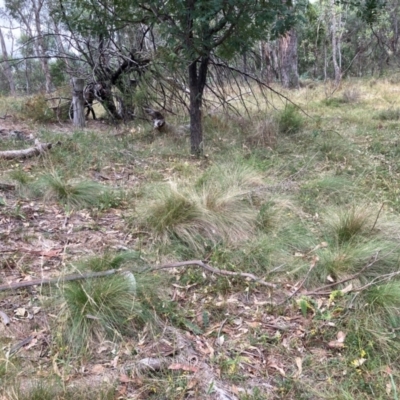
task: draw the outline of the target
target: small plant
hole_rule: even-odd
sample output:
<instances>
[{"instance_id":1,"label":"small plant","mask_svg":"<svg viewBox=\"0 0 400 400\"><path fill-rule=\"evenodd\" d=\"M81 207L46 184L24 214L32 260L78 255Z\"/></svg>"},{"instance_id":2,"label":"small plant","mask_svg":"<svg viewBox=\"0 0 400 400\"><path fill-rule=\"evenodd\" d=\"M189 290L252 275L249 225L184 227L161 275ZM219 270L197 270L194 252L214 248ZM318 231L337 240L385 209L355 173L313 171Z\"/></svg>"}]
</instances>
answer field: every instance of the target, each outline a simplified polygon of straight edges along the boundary
<instances>
[{"instance_id":1,"label":"small plant","mask_svg":"<svg viewBox=\"0 0 400 400\"><path fill-rule=\"evenodd\" d=\"M92 181L70 181L66 180L55 172L53 173L42 176L36 184L36 188L47 198L53 198L72 208L96 207L99 206L107 191L107 188L100 184Z\"/></svg>"},{"instance_id":2,"label":"small plant","mask_svg":"<svg viewBox=\"0 0 400 400\"><path fill-rule=\"evenodd\" d=\"M43 94L39 94L32 97L25 103L24 110L24 116L36 122L44 123L53 121L55 119L55 115L53 111L49 107L46 100L45 96Z\"/></svg>"},{"instance_id":3,"label":"small plant","mask_svg":"<svg viewBox=\"0 0 400 400\"><path fill-rule=\"evenodd\" d=\"M26 172L19 168L20 169L16 169L10 172L10 178L15 181L18 182L19 185L25 185L29 184L32 180L32 178Z\"/></svg>"},{"instance_id":4,"label":"small plant","mask_svg":"<svg viewBox=\"0 0 400 400\"><path fill-rule=\"evenodd\" d=\"M347 88L343 93L342 97L343 103L349 103L347 104L357 103L360 99L361 95L360 91L356 88Z\"/></svg>"},{"instance_id":5,"label":"small plant","mask_svg":"<svg viewBox=\"0 0 400 400\"><path fill-rule=\"evenodd\" d=\"M65 304L60 316L62 320L63 332L63 339L68 347L77 353L86 350L90 341L95 338L101 338L105 336L115 340L125 334L132 335L137 328L148 322L152 321L152 309L155 304L149 304L156 300L154 295L157 284L153 276L147 282L145 277L138 281L136 277L132 272L128 270L124 273L120 273L105 277L91 278L66 284L62 293ZM91 270L92 271L111 270L119 267L125 263L138 259L138 255L134 253L125 253L113 256L107 253L104 257L97 257L86 261L80 264L80 272Z\"/></svg>"},{"instance_id":6,"label":"small plant","mask_svg":"<svg viewBox=\"0 0 400 400\"><path fill-rule=\"evenodd\" d=\"M376 214L373 213L371 209L363 205L359 206L353 205L349 207L344 206L336 209L330 209L325 212L325 221L337 239L338 243L341 244L351 241L355 236L362 234L369 229L372 229L372 225L371 220Z\"/></svg>"},{"instance_id":7,"label":"small plant","mask_svg":"<svg viewBox=\"0 0 400 400\"><path fill-rule=\"evenodd\" d=\"M278 124L279 128L279 132L283 134L294 134L299 132L303 127L304 121L301 115L300 115L298 107L291 104L288 104L283 111L281 111L277 119Z\"/></svg>"}]
</instances>

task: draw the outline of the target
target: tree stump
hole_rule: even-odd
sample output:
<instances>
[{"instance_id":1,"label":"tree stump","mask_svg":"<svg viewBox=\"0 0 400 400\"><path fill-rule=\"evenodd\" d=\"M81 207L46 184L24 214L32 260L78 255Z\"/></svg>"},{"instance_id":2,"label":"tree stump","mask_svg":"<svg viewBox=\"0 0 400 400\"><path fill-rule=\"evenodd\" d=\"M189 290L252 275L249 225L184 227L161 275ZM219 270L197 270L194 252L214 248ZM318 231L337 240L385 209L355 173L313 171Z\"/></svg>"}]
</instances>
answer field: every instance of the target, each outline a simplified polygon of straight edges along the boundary
<instances>
[{"instance_id":1,"label":"tree stump","mask_svg":"<svg viewBox=\"0 0 400 400\"><path fill-rule=\"evenodd\" d=\"M84 103L84 98L83 94L84 88L84 79L78 78L73 78L73 125L80 128L86 127L85 126Z\"/></svg>"}]
</instances>

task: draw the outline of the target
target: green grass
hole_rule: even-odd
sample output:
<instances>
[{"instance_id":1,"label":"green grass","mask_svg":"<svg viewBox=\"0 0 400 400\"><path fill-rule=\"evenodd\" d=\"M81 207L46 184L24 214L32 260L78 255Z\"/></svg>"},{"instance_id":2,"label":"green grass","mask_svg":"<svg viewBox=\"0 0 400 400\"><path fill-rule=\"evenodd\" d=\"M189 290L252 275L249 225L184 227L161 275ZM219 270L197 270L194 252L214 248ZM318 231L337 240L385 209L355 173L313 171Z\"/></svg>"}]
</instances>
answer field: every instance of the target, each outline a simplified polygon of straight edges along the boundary
<instances>
[{"instance_id":1,"label":"green grass","mask_svg":"<svg viewBox=\"0 0 400 400\"><path fill-rule=\"evenodd\" d=\"M397 133L399 100L387 81L347 81L329 98L328 87L317 83L314 88L285 93L307 113L271 95L268 108L256 111L249 105L251 117L204 111L205 158L195 160L190 156L188 138L152 134L151 126L140 121L115 129L89 121L87 128L65 136L50 125L34 128L42 141L61 142L41 157L0 162L0 182L16 182L17 191L2 191L0 271L4 282L49 276L123 269L128 273L56 284L56 289L43 286L0 294L8 314L7 304L26 308L33 319L18 321L18 329L3 337L0 355L0 398L71 398L74 381L89 375L93 365L105 366L109 384L95 392L87 383L75 389L75 397L90 399L134 396L151 399L207 398L212 388L193 379L192 371L177 368L193 366L184 354L187 348L210 367L213 375L235 390L238 399L397 399L399 390L400 262L400 196ZM247 277L221 276L194 265L155 269L161 265L193 259L230 272L253 274L277 286L273 290ZM130 374L123 369L136 364L139 359L163 356L176 368ZM43 328L48 338L7 358L8 347ZM172 333L177 328L191 345L182 345ZM168 123L187 122L186 116L168 117ZM17 141L1 141L1 149L12 149ZM19 385L14 376L23 376L31 385ZM129 382L118 382L119 376L126 372ZM346 337L341 345L336 343L339 332ZM37 315L30 309L33 305L42 307ZM119 372L111 378L108 369ZM18 100L10 100L17 110Z\"/></svg>"}]
</instances>

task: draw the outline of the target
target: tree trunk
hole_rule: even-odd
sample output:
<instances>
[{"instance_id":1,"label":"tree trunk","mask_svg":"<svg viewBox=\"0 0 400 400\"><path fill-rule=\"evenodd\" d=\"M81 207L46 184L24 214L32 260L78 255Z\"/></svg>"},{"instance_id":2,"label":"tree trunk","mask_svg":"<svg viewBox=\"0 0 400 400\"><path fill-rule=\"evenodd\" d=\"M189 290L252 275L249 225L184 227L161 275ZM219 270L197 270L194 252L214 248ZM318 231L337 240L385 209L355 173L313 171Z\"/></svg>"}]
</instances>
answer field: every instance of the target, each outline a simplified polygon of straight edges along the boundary
<instances>
[{"instance_id":1,"label":"tree trunk","mask_svg":"<svg viewBox=\"0 0 400 400\"><path fill-rule=\"evenodd\" d=\"M3 34L1 28L0 29L0 41L2 50L4 69L4 73L8 81L11 95L15 96L16 92L15 89L15 85L13 75L11 68L11 66L8 60L8 54Z\"/></svg>"},{"instance_id":2,"label":"tree trunk","mask_svg":"<svg viewBox=\"0 0 400 400\"><path fill-rule=\"evenodd\" d=\"M202 104L202 98L206 82L207 71L208 71L209 56L201 56L199 69L197 69L197 61L195 61L190 64L188 69L189 77L190 105L190 126L191 148L191 152L193 155L200 156L203 152L204 145L203 138L201 108Z\"/></svg>"},{"instance_id":3,"label":"tree trunk","mask_svg":"<svg viewBox=\"0 0 400 400\"><path fill-rule=\"evenodd\" d=\"M330 0L331 22L331 34L332 52L332 56L334 72L334 76L335 84L339 85L341 78L341 74L340 67L338 61L338 54L339 50L337 36L337 26L335 4L335 0Z\"/></svg>"},{"instance_id":4,"label":"tree trunk","mask_svg":"<svg viewBox=\"0 0 400 400\"><path fill-rule=\"evenodd\" d=\"M279 38L280 68L281 66L281 81L282 85L286 88L298 88L299 86L298 64L297 45L297 35L295 30L292 29L283 36Z\"/></svg>"},{"instance_id":5,"label":"tree trunk","mask_svg":"<svg viewBox=\"0 0 400 400\"><path fill-rule=\"evenodd\" d=\"M85 126L84 103L84 98L83 94L84 88L84 79L78 78L73 78L73 125L80 128L86 127Z\"/></svg>"}]
</instances>

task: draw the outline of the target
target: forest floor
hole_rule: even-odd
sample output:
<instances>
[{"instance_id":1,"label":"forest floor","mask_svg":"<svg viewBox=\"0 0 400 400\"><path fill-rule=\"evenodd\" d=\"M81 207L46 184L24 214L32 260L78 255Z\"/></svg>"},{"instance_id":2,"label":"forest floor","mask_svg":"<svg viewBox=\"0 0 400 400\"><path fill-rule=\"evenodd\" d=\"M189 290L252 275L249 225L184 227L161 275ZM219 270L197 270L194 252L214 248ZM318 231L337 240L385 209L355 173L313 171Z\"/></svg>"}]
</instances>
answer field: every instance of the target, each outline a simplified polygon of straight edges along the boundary
<instances>
[{"instance_id":1,"label":"forest floor","mask_svg":"<svg viewBox=\"0 0 400 400\"><path fill-rule=\"evenodd\" d=\"M0 159L0 399L297 399L397 399L400 386L399 352L400 302L400 135L400 82L395 75L386 79L344 81L338 90L322 85L285 93L300 109L293 108L277 97L271 97L263 110L246 117L216 113L204 117L205 156L199 159L189 155L189 137L152 133L151 124L135 122L117 127L90 119L85 130L75 130L69 122L33 122L20 112L24 99L0 99L0 115L12 114L0 122L0 151L32 147L34 138L54 146L39 156L21 159ZM111 272L116 275L64 281L69 275ZM53 279L54 283L29 285L30 281ZM16 283L27 283L26 287L12 288Z\"/></svg>"}]
</instances>

